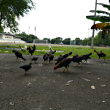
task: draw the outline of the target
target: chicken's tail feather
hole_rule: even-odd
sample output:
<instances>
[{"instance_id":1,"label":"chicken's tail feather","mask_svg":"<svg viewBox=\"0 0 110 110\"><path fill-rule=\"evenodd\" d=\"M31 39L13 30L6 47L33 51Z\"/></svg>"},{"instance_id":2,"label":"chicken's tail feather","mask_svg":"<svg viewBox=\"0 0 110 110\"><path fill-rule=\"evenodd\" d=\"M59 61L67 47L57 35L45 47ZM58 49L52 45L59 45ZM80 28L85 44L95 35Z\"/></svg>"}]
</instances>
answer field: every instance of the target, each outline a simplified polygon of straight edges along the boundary
<instances>
[{"instance_id":1,"label":"chicken's tail feather","mask_svg":"<svg viewBox=\"0 0 110 110\"><path fill-rule=\"evenodd\" d=\"M22 67L23 66L19 67L22 68Z\"/></svg>"},{"instance_id":2,"label":"chicken's tail feather","mask_svg":"<svg viewBox=\"0 0 110 110\"><path fill-rule=\"evenodd\" d=\"M68 55L72 55L73 52L69 52Z\"/></svg>"},{"instance_id":3,"label":"chicken's tail feather","mask_svg":"<svg viewBox=\"0 0 110 110\"><path fill-rule=\"evenodd\" d=\"M93 52L89 53L89 56L93 54L91 53Z\"/></svg>"},{"instance_id":4,"label":"chicken's tail feather","mask_svg":"<svg viewBox=\"0 0 110 110\"><path fill-rule=\"evenodd\" d=\"M56 53L56 50L52 52L52 54Z\"/></svg>"}]
</instances>

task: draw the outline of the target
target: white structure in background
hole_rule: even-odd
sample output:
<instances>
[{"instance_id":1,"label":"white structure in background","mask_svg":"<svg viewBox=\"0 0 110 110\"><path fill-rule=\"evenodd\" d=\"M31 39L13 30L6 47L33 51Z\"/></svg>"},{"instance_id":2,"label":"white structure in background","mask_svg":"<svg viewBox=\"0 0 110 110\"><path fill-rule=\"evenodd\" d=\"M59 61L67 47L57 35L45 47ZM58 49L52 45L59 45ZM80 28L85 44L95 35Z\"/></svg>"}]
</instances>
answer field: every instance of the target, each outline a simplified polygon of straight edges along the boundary
<instances>
[{"instance_id":1,"label":"white structure in background","mask_svg":"<svg viewBox=\"0 0 110 110\"><path fill-rule=\"evenodd\" d=\"M70 41L70 45L76 45L76 41Z\"/></svg>"},{"instance_id":2,"label":"white structure in background","mask_svg":"<svg viewBox=\"0 0 110 110\"><path fill-rule=\"evenodd\" d=\"M62 41L61 43L60 41L60 45L63 45Z\"/></svg>"},{"instance_id":3,"label":"white structure in background","mask_svg":"<svg viewBox=\"0 0 110 110\"><path fill-rule=\"evenodd\" d=\"M13 34L4 33L0 33L0 42L5 43L3 42L16 43L27 43L24 41L20 39L23 37L12 35Z\"/></svg>"}]
</instances>

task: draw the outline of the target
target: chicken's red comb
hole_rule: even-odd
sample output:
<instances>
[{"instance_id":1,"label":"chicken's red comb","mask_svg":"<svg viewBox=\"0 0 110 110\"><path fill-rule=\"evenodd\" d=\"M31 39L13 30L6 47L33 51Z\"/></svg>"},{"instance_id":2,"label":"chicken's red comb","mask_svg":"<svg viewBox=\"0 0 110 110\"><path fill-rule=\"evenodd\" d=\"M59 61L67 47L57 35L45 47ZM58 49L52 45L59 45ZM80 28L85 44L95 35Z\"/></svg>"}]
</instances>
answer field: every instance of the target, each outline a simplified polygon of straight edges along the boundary
<instances>
[{"instance_id":1,"label":"chicken's red comb","mask_svg":"<svg viewBox=\"0 0 110 110\"><path fill-rule=\"evenodd\" d=\"M96 50L93 51L96 52Z\"/></svg>"},{"instance_id":2,"label":"chicken's red comb","mask_svg":"<svg viewBox=\"0 0 110 110\"><path fill-rule=\"evenodd\" d=\"M54 71L55 70L58 68L54 67Z\"/></svg>"}]
</instances>

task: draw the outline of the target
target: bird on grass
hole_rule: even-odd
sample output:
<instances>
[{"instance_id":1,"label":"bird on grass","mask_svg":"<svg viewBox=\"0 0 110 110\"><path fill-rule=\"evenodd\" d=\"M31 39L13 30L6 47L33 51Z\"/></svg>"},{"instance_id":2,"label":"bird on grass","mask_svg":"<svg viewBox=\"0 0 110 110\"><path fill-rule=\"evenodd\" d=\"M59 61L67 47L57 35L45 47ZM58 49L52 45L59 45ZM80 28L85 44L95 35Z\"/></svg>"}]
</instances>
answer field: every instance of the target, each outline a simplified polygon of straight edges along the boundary
<instances>
[{"instance_id":1,"label":"bird on grass","mask_svg":"<svg viewBox=\"0 0 110 110\"><path fill-rule=\"evenodd\" d=\"M19 46L21 50L21 51L26 52L27 48L26 44L23 49L21 46Z\"/></svg>"},{"instance_id":2,"label":"bird on grass","mask_svg":"<svg viewBox=\"0 0 110 110\"><path fill-rule=\"evenodd\" d=\"M27 48L28 51L31 55L32 56L36 49L36 48L35 44L32 48L32 50L30 46Z\"/></svg>"},{"instance_id":3,"label":"bird on grass","mask_svg":"<svg viewBox=\"0 0 110 110\"><path fill-rule=\"evenodd\" d=\"M57 52L55 51L57 50L53 51L52 49L53 48L50 48L49 55L51 55Z\"/></svg>"},{"instance_id":4,"label":"bird on grass","mask_svg":"<svg viewBox=\"0 0 110 110\"><path fill-rule=\"evenodd\" d=\"M29 65L26 65L19 67L25 70L25 74L26 76L26 72L30 69L31 69L31 64L33 63L29 63Z\"/></svg>"},{"instance_id":5,"label":"bird on grass","mask_svg":"<svg viewBox=\"0 0 110 110\"><path fill-rule=\"evenodd\" d=\"M96 52L96 53L99 57L99 59L95 61L98 61L100 58L101 57L105 58L104 59L104 63L105 61L106 54L102 52L102 50L99 52L95 50L93 51Z\"/></svg>"}]
</instances>

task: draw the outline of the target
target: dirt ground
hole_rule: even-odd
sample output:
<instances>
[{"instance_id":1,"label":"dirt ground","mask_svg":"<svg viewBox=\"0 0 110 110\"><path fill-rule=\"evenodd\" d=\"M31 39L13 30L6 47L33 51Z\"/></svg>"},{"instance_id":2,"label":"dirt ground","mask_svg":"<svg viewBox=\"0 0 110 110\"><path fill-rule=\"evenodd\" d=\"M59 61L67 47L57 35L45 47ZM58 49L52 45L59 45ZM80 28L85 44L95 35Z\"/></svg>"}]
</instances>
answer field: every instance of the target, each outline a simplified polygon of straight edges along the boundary
<instances>
[{"instance_id":1,"label":"dirt ground","mask_svg":"<svg viewBox=\"0 0 110 110\"><path fill-rule=\"evenodd\" d=\"M32 67L28 73L27 71L27 75L24 75L25 71L19 67L26 64L29 64L31 60L31 56L30 58L29 55L23 55L26 59L26 61L15 61L16 58L14 54L4 54L0 53L0 110L110 110L110 60L106 60L104 63L103 58L96 62L96 59L89 59L87 63L88 64L83 64L82 67L75 67L73 66L77 64L72 62L70 65L68 72L63 73L59 72L65 68L63 67L54 71L55 61L50 64L45 64L43 61L42 56L38 56L38 59L36 63L33 62Z\"/></svg>"}]
</instances>

